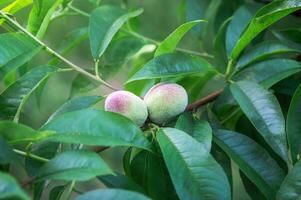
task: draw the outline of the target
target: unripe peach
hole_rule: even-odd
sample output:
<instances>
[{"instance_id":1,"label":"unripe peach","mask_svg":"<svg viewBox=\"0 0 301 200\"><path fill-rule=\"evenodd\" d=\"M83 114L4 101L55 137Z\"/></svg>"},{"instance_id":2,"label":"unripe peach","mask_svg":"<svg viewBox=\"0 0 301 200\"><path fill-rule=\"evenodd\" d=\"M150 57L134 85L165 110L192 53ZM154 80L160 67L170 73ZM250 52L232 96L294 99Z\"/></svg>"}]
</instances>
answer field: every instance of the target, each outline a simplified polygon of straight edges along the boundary
<instances>
[{"instance_id":1,"label":"unripe peach","mask_svg":"<svg viewBox=\"0 0 301 200\"><path fill-rule=\"evenodd\" d=\"M147 108L145 102L139 97L130 92L124 91L117 91L112 93L106 98L105 103L105 109L106 111L115 112L123 115L130 119L139 126L142 126L145 122L147 118L148 114Z\"/></svg>"},{"instance_id":2,"label":"unripe peach","mask_svg":"<svg viewBox=\"0 0 301 200\"><path fill-rule=\"evenodd\" d=\"M146 104L148 109L150 119L155 123L161 124L170 120L178 115L184 111L188 103L188 96L186 90L181 86L177 84L173 83L159 83L151 88L147 93L144 98Z\"/></svg>"}]
</instances>

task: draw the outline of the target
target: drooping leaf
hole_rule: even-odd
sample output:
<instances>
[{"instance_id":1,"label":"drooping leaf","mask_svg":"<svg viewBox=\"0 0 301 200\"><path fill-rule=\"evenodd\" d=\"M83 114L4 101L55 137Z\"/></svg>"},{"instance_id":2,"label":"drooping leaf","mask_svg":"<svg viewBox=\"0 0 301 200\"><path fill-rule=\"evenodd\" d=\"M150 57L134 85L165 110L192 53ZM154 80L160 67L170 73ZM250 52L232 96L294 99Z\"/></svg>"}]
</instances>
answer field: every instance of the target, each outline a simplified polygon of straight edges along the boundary
<instances>
[{"instance_id":1,"label":"drooping leaf","mask_svg":"<svg viewBox=\"0 0 301 200\"><path fill-rule=\"evenodd\" d=\"M100 175L113 174L112 170L108 166L102 159L99 155L93 152L84 150L76 150L72 151L67 151L59 154L44 165L40 170L38 174L37 179L39 181L47 179L58 180L73 181L71 180L78 181L85 181Z\"/></svg>"},{"instance_id":2,"label":"drooping leaf","mask_svg":"<svg viewBox=\"0 0 301 200\"><path fill-rule=\"evenodd\" d=\"M301 161L298 161L294 166L293 168L288 174L281 185L281 186L277 194L276 200L293 200L300 199L301 195Z\"/></svg>"},{"instance_id":3,"label":"drooping leaf","mask_svg":"<svg viewBox=\"0 0 301 200\"><path fill-rule=\"evenodd\" d=\"M53 140L62 142L93 145L108 146L134 146L146 149L150 149L150 145L148 141L144 136L142 132L132 121L125 117L118 114L99 110L89 109L84 109L63 114L55 118L44 126L43 125L42 130L55 131L57 134L53 136Z\"/></svg>"},{"instance_id":4,"label":"drooping leaf","mask_svg":"<svg viewBox=\"0 0 301 200\"><path fill-rule=\"evenodd\" d=\"M38 38L42 38L44 35L50 22L51 16L62 2L64 0L34 0L33 2L33 6L30 13L28 21L28 30L38 37Z\"/></svg>"},{"instance_id":5,"label":"drooping leaf","mask_svg":"<svg viewBox=\"0 0 301 200\"><path fill-rule=\"evenodd\" d=\"M275 96L261 86L253 82L247 81L239 81L241 82L234 83L230 85L231 92L236 100L240 106L242 110L265 140L272 148L284 161L288 161L286 144L285 127L285 123L283 115L279 104Z\"/></svg>"},{"instance_id":6,"label":"drooping leaf","mask_svg":"<svg viewBox=\"0 0 301 200\"><path fill-rule=\"evenodd\" d=\"M3 137L1 135L0 138L0 165L11 164L9 163L15 164L13 163L18 163L20 162L20 158L17 155L13 150L11 146L7 144Z\"/></svg>"},{"instance_id":7,"label":"drooping leaf","mask_svg":"<svg viewBox=\"0 0 301 200\"><path fill-rule=\"evenodd\" d=\"M236 69L240 70L250 64L267 58L273 56L280 54L294 53L298 52L298 50L290 47L277 41L267 41L265 42L259 43L258 45L254 47L250 50L242 55L239 59L236 65Z\"/></svg>"},{"instance_id":8,"label":"drooping leaf","mask_svg":"<svg viewBox=\"0 0 301 200\"><path fill-rule=\"evenodd\" d=\"M157 138L170 175L180 199L231 199L229 182L226 175L221 167L207 151L202 147L203 146L187 134L179 130L170 128L165 128L157 134Z\"/></svg>"},{"instance_id":9,"label":"drooping leaf","mask_svg":"<svg viewBox=\"0 0 301 200\"><path fill-rule=\"evenodd\" d=\"M279 20L293 12L301 8L301 2L298 0L277 0L279 1L274 1L263 7L258 11L247 27L242 34L239 39L236 43L232 51L231 52L230 57L233 61L234 60L239 56L242 51L255 37L265 29Z\"/></svg>"},{"instance_id":10,"label":"drooping leaf","mask_svg":"<svg viewBox=\"0 0 301 200\"><path fill-rule=\"evenodd\" d=\"M195 119L193 117L190 113L183 113L178 119L176 123L175 128L176 128L185 132L189 134L195 139L202 144L203 148L204 147L209 153L211 149L212 135L212 130L209 123L207 121Z\"/></svg>"},{"instance_id":11,"label":"drooping leaf","mask_svg":"<svg viewBox=\"0 0 301 200\"><path fill-rule=\"evenodd\" d=\"M20 187L15 179L11 176L5 173L1 172L0 173L0 199L15 199L26 200L30 200L30 199L27 195Z\"/></svg>"},{"instance_id":12,"label":"drooping leaf","mask_svg":"<svg viewBox=\"0 0 301 200\"><path fill-rule=\"evenodd\" d=\"M173 53L169 54L164 54L155 58L151 60L143 66L143 68L133 75L127 82L127 83L138 80L148 79L163 78L181 76L189 75L194 74L203 74L209 71L214 71L213 67L205 60L201 58L191 56L186 54L178 53Z\"/></svg>"},{"instance_id":13,"label":"drooping leaf","mask_svg":"<svg viewBox=\"0 0 301 200\"><path fill-rule=\"evenodd\" d=\"M74 199L77 200L114 200L118 199L129 200L150 200L149 198L141 194L135 192L119 189L99 189L97 190L91 191L79 196Z\"/></svg>"},{"instance_id":14,"label":"drooping leaf","mask_svg":"<svg viewBox=\"0 0 301 200\"><path fill-rule=\"evenodd\" d=\"M88 108L95 104L103 98L99 96L82 96L84 97L80 97L72 99L66 102L61 106L48 118L47 122L51 121L51 120L60 115L69 112L83 109Z\"/></svg>"},{"instance_id":15,"label":"drooping leaf","mask_svg":"<svg viewBox=\"0 0 301 200\"><path fill-rule=\"evenodd\" d=\"M144 10L140 9L131 12L127 12L127 11L118 7L106 5L97 8L91 14L89 27L90 43L93 57L96 61L100 58L105 51L111 41L113 37L119 30L126 21L141 14Z\"/></svg>"},{"instance_id":16,"label":"drooping leaf","mask_svg":"<svg viewBox=\"0 0 301 200\"><path fill-rule=\"evenodd\" d=\"M244 69L236 74L233 78L233 79L238 81L241 80L248 80L253 81L258 83L266 88L268 88L279 82L284 79L296 73L301 71L301 64L298 62L294 60L286 59L282 59L278 58L280 59L273 59L264 61L254 64L250 65L248 68Z\"/></svg>"},{"instance_id":17,"label":"drooping leaf","mask_svg":"<svg viewBox=\"0 0 301 200\"><path fill-rule=\"evenodd\" d=\"M214 132L214 142L225 151L228 155L238 166L249 179L264 193L267 199L272 199L274 198L279 187L285 175L284 171L279 167L275 160L269 155L265 149L264 149L254 141L246 136L232 131L223 130L219 130Z\"/></svg>"},{"instance_id":18,"label":"drooping leaf","mask_svg":"<svg viewBox=\"0 0 301 200\"><path fill-rule=\"evenodd\" d=\"M21 111L24 104L33 91L46 79L47 79L49 75L57 70L57 67L47 66L40 67L36 67L29 71L23 76L14 83L8 87L5 91L0 94L0 119L12 119L19 115Z\"/></svg>"},{"instance_id":19,"label":"drooping leaf","mask_svg":"<svg viewBox=\"0 0 301 200\"><path fill-rule=\"evenodd\" d=\"M287 117L287 127L286 127L288 143L290 151L291 156L294 163L298 160L300 159L301 153L301 143L300 139L301 135L301 125L300 121L301 119L301 84L297 89L291 101Z\"/></svg>"},{"instance_id":20,"label":"drooping leaf","mask_svg":"<svg viewBox=\"0 0 301 200\"><path fill-rule=\"evenodd\" d=\"M194 21L186 22L177 28L163 41L161 43L157 48L155 53L155 57L167 53L172 53L184 35L192 28L201 22L207 22L203 20L196 20Z\"/></svg>"}]
</instances>

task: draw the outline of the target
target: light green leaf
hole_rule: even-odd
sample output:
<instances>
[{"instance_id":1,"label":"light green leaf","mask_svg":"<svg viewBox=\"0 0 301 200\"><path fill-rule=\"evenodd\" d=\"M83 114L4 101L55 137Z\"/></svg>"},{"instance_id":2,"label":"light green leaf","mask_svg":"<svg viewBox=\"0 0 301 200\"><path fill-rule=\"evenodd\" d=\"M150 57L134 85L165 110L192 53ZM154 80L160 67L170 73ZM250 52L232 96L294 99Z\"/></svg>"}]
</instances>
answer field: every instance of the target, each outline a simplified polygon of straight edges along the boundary
<instances>
[{"instance_id":1,"label":"light green leaf","mask_svg":"<svg viewBox=\"0 0 301 200\"><path fill-rule=\"evenodd\" d=\"M33 0L15 0L15 1L11 3L1 10L6 12L12 14L13 14L26 7L30 5L31 3L32 5Z\"/></svg>"},{"instance_id":2,"label":"light green leaf","mask_svg":"<svg viewBox=\"0 0 301 200\"><path fill-rule=\"evenodd\" d=\"M21 112L24 104L31 94L44 80L48 78L49 75L57 70L57 67L47 66L40 67L36 67L29 71L23 76L10 86L4 91L0 95L0 119L18 119Z\"/></svg>"},{"instance_id":3,"label":"light green leaf","mask_svg":"<svg viewBox=\"0 0 301 200\"><path fill-rule=\"evenodd\" d=\"M290 151L292 159L294 163L298 160L300 159L301 153L301 139L300 141L301 133L301 85L299 85L291 101L287 117L287 128L286 126L287 133L287 137Z\"/></svg>"},{"instance_id":4,"label":"light green leaf","mask_svg":"<svg viewBox=\"0 0 301 200\"><path fill-rule=\"evenodd\" d=\"M184 35L192 28L201 22L207 22L203 20L196 20L194 21L186 22L177 28L163 41L161 43L157 48L154 56L156 57L163 54L168 53L172 53Z\"/></svg>"},{"instance_id":5,"label":"light green leaf","mask_svg":"<svg viewBox=\"0 0 301 200\"><path fill-rule=\"evenodd\" d=\"M52 136L49 140L71 143L105 146L135 146L140 148L149 149L150 145L148 141L144 136L141 130L129 119L121 115L114 113L99 110L89 109L84 109L63 114L55 118L44 126L43 125L42 130L53 131L58 134Z\"/></svg>"},{"instance_id":6,"label":"light green leaf","mask_svg":"<svg viewBox=\"0 0 301 200\"><path fill-rule=\"evenodd\" d=\"M60 4L61 4L63 0L33 0L33 6L29 16L27 29L39 38L42 38L44 35L50 22L51 17L52 15Z\"/></svg>"},{"instance_id":7,"label":"light green leaf","mask_svg":"<svg viewBox=\"0 0 301 200\"><path fill-rule=\"evenodd\" d=\"M97 190L91 191L77 197L75 200L115 200L119 199L126 200L149 200L151 199L141 194L135 192L119 189L99 189Z\"/></svg>"},{"instance_id":8,"label":"light green leaf","mask_svg":"<svg viewBox=\"0 0 301 200\"><path fill-rule=\"evenodd\" d=\"M22 190L15 179L16 178L14 178L8 174L1 172L0 173L0 199L17 199L26 200L30 200L30 199L24 191L22 191Z\"/></svg>"},{"instance_id":9,"label":"light green leaf","mask_svg":"<svg viewBox=\"0 0 301 200\"><path fill-rule=\"evenodd\" d=\"M273 1L259 10L249 24L240 37L240 38L235 45L230 55L231 60L236 60L245 47L260 33L265 29L279 20L284 17L297 10L301 8L301 4L300 0L276 0L278 1Z\"/></svg>"},{"instance_id":10,"label":"light green leaf","mask_svg":"<svg viewBox=\"0 0 301 200\"><path fill-rule=\"evenodd\" d=\"M102 175L109 174L113 174L113 172L108 166L102 159L99 155L93 152L84 150L75 150L73 151L67 151L59 154L44 165L40 170L37 177L37 181L48 179L56 180L75 181L86 181L97 176Z\"/></svg>"},{"instance_id":11,"label":"light green leaf","mask_svg":"<svg viewBox=\"0 0 301 200\"><path fill-rule=\"evenodd\" d=\"M259 145L254 141L246 136L235 132L224 130L219 130L214 132L214 142L225 151L230 158L234 161L243 172L265 195L267 199L274 199L277 191L285 175L284 171L280 168L274 159L268 154L266 150Z\"/></svg>"},{"instance_id":12,"label":"light green leaf","mask_svg":"<svg viewBox=\"0 0 301 200\"><path fill-rule=\"evenodd\" d=\"M286 59L282 59L278 58L280 59L273 59L264 61L254 64L250 65L248 68L244 69L236 74L233 78L233 79L238 81L241 80L248 80L253 81L259 83L266 88L268 88L272 86L282 80L296 73L301 71L301 63L294 60Z\"/></svg>"},{"instance_id":13,"label":"light green leaf","mask_svg":"<svg viewBox=\"0 0 301 200\"><path fill-rule=\"evenodd\" d=\"M281 108L275 96L267 90L261 86L253 82L247 81L241 81L236 83L232 83L230 86L231 91L234 97L240 106L242 110L265 140L272 148L282 159L286 161L288 160L286 144L285 123Z\"/></svg>"},{"instance_id":14,"label":"light green leaf","mask_svg":"<svg viewBox=\"0 0 301 200\"><path fill-rule=\"evenodd\" d=\"M211 149L212 135L212 130L209 123L207 121L195 119L190 113L183 113L178 119L176 123L175 128L176 128L185 132L192 136L195 139L202 144L203 148L204 147L209 153Z\"/></svg>"},{"instance_id":15,"label":"light green leaf","mask_svg":"<svg viewBox=\"0 0 301 200\"><path fill-rule=\"evenodd\" d=\"M114 36L123 25L126 21L141 14L143 11L141 8L132 12L128 12L118 7L106 5L96 8L92 13L90 19L89 27L90 43L92 54L95 60L99 59L105 51Z\"/></svg>"},{"instance_id":16,"label":"light green leaf","mask_svg":"<svg viewBox=\"0 0 301 200\"><path fill-rule=\"evenodd\" d=\"M211 65L205 60L201 58L192 56L186 54L178 53L172 53L170 54L164 54L160 56L154 58L144 65L143 68L133 75L127 82L127 83L138 80L149 79L162 78L182 76L194 74L203 74L209 71L215 71Z\"/></svg>"},{"instance_id":17,"label":"light green leaf","mask_svg":"<svg viewBox=\"0 0 301 200\"><path fill-rule=\"evenodd\" d=\"M281 185L281 186L277 194L276 200L296 200L301 198L301 161L298 161L294 166L292 170L290 171Z\"/></svg>"},{"instance_id":18,"label":"light green leaf","mask_svg":"<svg viewBox=\"0 0 301 200\"><path fill-rule=\"evenodd\" d=\"M203 148L201 144L184 132L177 129L169 128L163 128L157 135L157 139L170 175L180 199L188 199L192 200L197 199L230 199L231 195L229 183L227 177L222 168L207 151Z\"/></svg>"},{"instance_id":19,"label":"light green leaf","mask_svg":"<svg viewBox=\"0 0 301 200\"><path fill-rule=\"evenodd\" d=\"M301 52L298 50L290 47L277 41L268 41L260 43L259 44L251 49L240 57L235 67L239 70L255 62L266 59L266 58L280 54L294 53Z\"/></svg>"}]
</instances>

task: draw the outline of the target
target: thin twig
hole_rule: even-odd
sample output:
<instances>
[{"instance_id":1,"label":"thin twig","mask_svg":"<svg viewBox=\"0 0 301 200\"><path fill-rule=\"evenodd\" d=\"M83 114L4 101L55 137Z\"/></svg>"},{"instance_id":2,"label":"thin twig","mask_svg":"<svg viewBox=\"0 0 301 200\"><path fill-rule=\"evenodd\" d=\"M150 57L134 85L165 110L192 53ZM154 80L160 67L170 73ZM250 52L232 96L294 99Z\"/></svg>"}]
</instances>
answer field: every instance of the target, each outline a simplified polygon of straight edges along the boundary
<instances>
[{"instance_id":1,"label":"thin twig","mask_svg":"<svg viewBox=\"0 0 301 200\"><path fill-rule=\"evenodd\" d=\"M28 157L41 162L47 162L50 160L45 158L44 158L28 152L20 151L22 150L13 149L14 152L20 155L22 155L26 157Z\"/></svg>"}]
</instances>

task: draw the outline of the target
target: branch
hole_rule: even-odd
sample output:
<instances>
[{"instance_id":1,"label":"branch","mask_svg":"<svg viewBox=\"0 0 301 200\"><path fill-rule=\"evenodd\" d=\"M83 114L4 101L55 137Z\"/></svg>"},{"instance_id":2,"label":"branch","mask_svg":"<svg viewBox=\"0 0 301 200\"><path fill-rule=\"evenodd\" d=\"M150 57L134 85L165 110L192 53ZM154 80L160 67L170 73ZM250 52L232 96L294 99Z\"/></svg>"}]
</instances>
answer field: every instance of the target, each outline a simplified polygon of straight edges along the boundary
<instances>
[{"instance_id":1,"label":"branch","mask_svg":"<svg viewBox=\"0 0 301 200\"><path fill-rule=\"evenodd\" d=\"M187 106L186 111L191 111L196 109L200 107L201 106L213 101L222 93L223 89L219 89L221 90L218 90L210 94L209 95L202 98L192 103Z\"/></svg>"}]
</instances>

